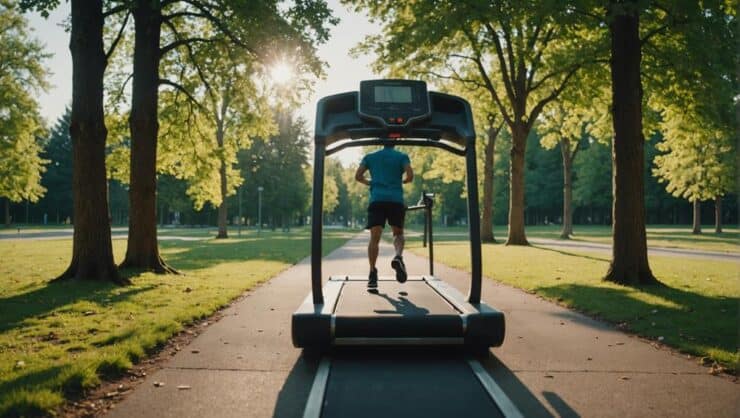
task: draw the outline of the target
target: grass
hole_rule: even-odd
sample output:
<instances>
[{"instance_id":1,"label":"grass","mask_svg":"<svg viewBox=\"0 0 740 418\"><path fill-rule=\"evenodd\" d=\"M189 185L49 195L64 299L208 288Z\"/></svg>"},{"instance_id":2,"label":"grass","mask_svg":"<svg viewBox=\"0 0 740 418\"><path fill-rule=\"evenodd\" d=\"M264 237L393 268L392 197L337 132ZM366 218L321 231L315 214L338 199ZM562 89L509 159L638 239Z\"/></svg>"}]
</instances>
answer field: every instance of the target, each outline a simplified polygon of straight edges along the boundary
<instances>
[{"instance_id":1,"label":"grass","mask_svg":"<svg viewBox=\"0 0 740 418\"><path fill-rule=\"evenodd\" d=\"M616 324L622 328L652 339L663 337L662 342L690 354L707 357L737 371L740 358L738 351L738 301L740 294L738 266L735 262L652 256L650 262L653 272L665 286L635 288L622 286L600 280L609 268L609 254L568 252L537 247L505 246L501 244L484 244L482 249L483 259L483 274L496 280L541 296L545 298ZM435 259L447 265L469 271L469 248L466 242L446 240L444 236L435 239ZM412 239L409 246L416 254L427 255L427 249L421 247L419 239Z\"/></svg>"},{"instance_id":2,"label":"grass","mask_svg":"<svg viewBox=\"0 0 740 418\"><path fill-rule=\"evenodd\" d=\"M737 225L729 225L723 228L723 234L715 234L712 227L704 225L704 232L699 235L691 234L691 226L661 225L649 225L647 229L647 239L649 247L675 248L736 253L740 254L740 230ZM612 244L611 226L575 225L572 241L591 242L605 244ZM561 225L538 226L526 226L527 238L559 239ZM447 239L467 239L468 227L439 227L435 225L434 229L435 237ZM507 226L495 226L494 235L499 239L505 239L507 232ZM419 227L415 225L414 230L421 231Z\"/></svg>"},{"instance_id":3,"label":"grass","mask_svg":"<svg viewBox=\"0 0 740 418\"><path fill-rule=\"evenodd\" d=\"M47 414L67 398L75 397L107 376L119 375L192 321L206 317L244 292L289 267L310 253L310 236L308 230L298 230L291 233L265 232L259 237L254 231L244 231L242 237L224 240L162 241L160 247L165 260L185 274L178 276L159 276L149 273L132 276L133 285L125 287L87 281L51 282L50 279L65 270L71 254L71 240L33 241L0 241L0 392L0 416L35 416ZM324 250L328 252L341 245L353 235L353 231L325 231ZM122 260L125 250L125 240L113 240L115 260ZM194 235L210 236L210 231L193 231Z\"/></svg>"}]
</instances>

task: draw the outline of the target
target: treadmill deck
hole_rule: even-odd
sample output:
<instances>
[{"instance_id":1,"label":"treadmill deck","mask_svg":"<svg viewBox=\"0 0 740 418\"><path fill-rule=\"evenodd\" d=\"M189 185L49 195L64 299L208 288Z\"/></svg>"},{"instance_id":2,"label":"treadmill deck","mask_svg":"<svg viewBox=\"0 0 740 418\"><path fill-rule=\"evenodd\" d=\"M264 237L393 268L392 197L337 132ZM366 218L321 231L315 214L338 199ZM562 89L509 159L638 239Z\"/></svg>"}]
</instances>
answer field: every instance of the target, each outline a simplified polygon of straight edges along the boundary
<instances>
[{"instance_id":1,"label":"treadmill deck","mask_svg":"<svg viewBox=\"0 0 740 418\"><path fill-rule=\"evenodd\" d=\"M296 347L327 347L333 345L450 345L500 346L504 337L504 317L502 313L483 304L470 304L462 294L450 285L432 276L412 276L404 283L398 283L394 278L380 277L377 289L367 289L367 278L363 276L333 276L326 283L323 290L324 300L322 304L314 304L310 294L292 317L292 330L293 342Z\"/></svg>"}]
</instances>

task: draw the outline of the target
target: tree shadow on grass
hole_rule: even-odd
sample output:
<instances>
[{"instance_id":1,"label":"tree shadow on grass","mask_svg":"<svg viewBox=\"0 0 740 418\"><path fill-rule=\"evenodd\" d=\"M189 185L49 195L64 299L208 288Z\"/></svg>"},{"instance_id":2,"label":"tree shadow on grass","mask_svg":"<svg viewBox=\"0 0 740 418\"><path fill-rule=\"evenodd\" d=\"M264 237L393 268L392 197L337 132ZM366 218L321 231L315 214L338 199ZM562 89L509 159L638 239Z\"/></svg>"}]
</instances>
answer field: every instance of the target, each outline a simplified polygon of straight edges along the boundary
<instances>
[{"instance_id":1,"label":"tree shadow on grass","mask_svg":"<svg viewBox=\"0 0 740 418\"><path fill-rule=\"evenodd\" d=\"M733 244L737 244L740 234L729 232L718 235L713 232L709 233L705 233L697 235L692 233L688 227L686 231L673 231L649 230L647 233L648 240L659 240L671 242L672 241L682 242L695 241L702 243L718 243L731 245Z\"/></svg>"},{"instance_id":2,"label":"tree shadow on grass","mask_svg":"<svg viewBox=\"0 0 740 418\"><path fill-rule=\"evenodd\" d=\"M665 343L691 353L701 355L708 355L707 348L718 348L732 354L736 349L738 324L737 315L737 299L732 297L716 296L708 296L668 286L655 286L611 288L578 284L563 284L536 288L537 293L552 299L562 301L572 307L610 322L621 324L620 328L645 336L654 337L662 336ZM637 298L634 292L640 292L654 297L656 301L652 303Z\"/></svg>"},{"instance_id":3,"label":"tree shadow on grass","mask_svg":"<svg viewBox=\"0 0 740 418\"><path fill-rule=\"evenodd\" d=\"M180 270L197 270L213 267L223 263L242 262L252 260L274 261L292 264L299 261L310 253L310 236L303 234L287 234L279 236L272 236L264 238L235 238L227 240L211 240L187 242L163 242L159 244L164 251L164 256L169 264ZM332 248L335 240L346 241L346 238L335 238L329 237L324 239L324 250ZM175 250L170 254L166 254L169 249Z\"/></svg>"},{"instance_id":4,"label":"tree shadow on grass","mask_svg":"<svg viewBox=\"0 0 740 418\"><path fill-rule=\"evenodd\" d=\"M85 301L103 305L108 305L127 300L136 295L150 290L157 286L152 285L123 288L113 283L84 280L68 280L64 281L52 281L41 287L25 293L18 294L0 299L0 333L22 325L25 320L33 318L42 319L58 308L78 302Z\"/></svg>"},{"instance_id":5,"label":"tree shadow on grass","mask_svg":"<svg viewBox=\"0 0 740 418\"><path fill-rule=\"evenodd\" d=\"M588 259L590 260L602 262L608 262L610 259L607 257L599 257L593 256L577 253L570 252L549 247L538 245L529 245L533 248L546 251L554 252L563 255Z\"/></svg>"}]
</instances>

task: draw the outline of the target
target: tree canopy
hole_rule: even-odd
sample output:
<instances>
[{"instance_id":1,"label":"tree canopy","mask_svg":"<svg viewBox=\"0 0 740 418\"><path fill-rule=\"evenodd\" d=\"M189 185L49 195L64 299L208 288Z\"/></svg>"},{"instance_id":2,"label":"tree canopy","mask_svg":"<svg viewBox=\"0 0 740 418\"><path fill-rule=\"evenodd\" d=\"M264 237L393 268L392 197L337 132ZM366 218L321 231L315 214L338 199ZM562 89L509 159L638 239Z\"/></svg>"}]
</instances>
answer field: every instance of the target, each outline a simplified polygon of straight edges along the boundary
<instances>
[{"instance_id":1,"label":"tree canopy","mask_svg":"<svg viewBox=\"0 0 740 418\"><path fill-rule=\"evenodd\" d=\"M0 195L15 203L25 200L36 202L46 190L41 184L41 176L48 161L41 157L42 145L39 138L44 134L44 125L39 112L39 106L35 98L39 92L46 88L48 72L44 65L44 60L50 56L45 53L41 44L31 37L27 22L16 8L16 3L11 1L1 1L0 6L0 83Z\"/></svg>"}]
</instances>

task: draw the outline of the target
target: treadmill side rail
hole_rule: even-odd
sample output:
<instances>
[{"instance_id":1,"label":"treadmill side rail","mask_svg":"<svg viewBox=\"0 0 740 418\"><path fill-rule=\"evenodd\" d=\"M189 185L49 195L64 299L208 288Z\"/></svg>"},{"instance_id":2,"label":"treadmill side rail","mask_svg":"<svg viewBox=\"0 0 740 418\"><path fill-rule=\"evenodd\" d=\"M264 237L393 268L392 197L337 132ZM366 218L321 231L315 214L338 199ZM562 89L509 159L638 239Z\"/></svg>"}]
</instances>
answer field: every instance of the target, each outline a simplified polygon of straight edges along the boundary
<instances>
[{"instance_id":1,"label":"treadmill side rail","mask_svg":"<svg viewBox=\"0 0 740 418\"><path fill-rule=\"evenodd\" d=\"M292 330L292 341L294 346L298 348L325 348L331 345L333 338L333 333L332 329L333 323L332 317L334 312L335 306L344 284L342 281L330 281L323 287L324 295L324 304L314 304L312 294L309 294L297 311L293 313L291 322Z\"/></svg>"},{"instance_id":2,"label":"treadmill side rail","mask_svg":"<svg viewBox=\"0 0 740 418\"><path fill-rule=\"evenodd\" d=\"M505 319L503 313L483 303L472 304L467 301L466 297L455 288L444 281L435 278L427 277L427 283L433 288L445 299L463 313L465 328L464 333L465 345L478 346L498 347L502 345L505 337Z\"/></svg>"}]
</instances>

